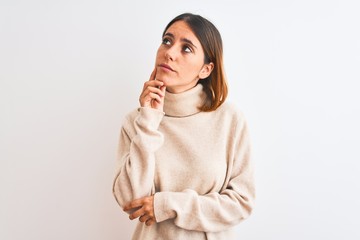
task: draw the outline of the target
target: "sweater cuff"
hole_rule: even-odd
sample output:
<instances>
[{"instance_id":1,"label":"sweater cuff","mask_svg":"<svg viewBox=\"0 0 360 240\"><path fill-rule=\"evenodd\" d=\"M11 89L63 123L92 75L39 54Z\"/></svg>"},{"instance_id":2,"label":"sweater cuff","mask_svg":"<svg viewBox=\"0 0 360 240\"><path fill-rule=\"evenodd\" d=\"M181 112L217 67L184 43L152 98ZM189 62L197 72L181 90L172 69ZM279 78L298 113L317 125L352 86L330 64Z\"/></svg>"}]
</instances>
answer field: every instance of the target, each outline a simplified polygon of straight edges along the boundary
<instances>
[{"instance_id":1,"label":"sweater cuff","mask_svg":"<svg viewBox=\"0 0 360 240\"><path fill-rule=\"evenodd\" d=\"M137 119L136 120L140 126L146 126L146 128L151 129L158 129L159 126L162 120L165 113L159 110L147 107L139 107L138 109L139 115Z\"/></svg>"},{"instance_id":2,"label":"sweater cuff","mask_svg":"<svg viewBox=\"0 0 360 240\"><path fill-rule=\"evenodd\" d=\"M170 192L156 192L154 196L154 213L156 222L160 222L164 221L168 219L174 218L176 217L176 213L174 210L170 209L167 203Z\"/></svg>"}]
</instances>

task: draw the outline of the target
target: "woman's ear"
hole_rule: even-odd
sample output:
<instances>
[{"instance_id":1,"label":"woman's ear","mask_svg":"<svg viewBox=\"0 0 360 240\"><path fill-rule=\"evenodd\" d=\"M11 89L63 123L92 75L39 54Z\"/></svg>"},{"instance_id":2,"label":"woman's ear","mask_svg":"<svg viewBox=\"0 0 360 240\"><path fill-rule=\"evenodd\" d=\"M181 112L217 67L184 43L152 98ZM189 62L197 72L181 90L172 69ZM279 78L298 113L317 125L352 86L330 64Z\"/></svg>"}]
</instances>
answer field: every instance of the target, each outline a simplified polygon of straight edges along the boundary
<instances>
[{"instance_id":1,"label":"woman's ear","mask_svg":"<svg viewBox=\"0 0 360 240\"><path fill-rule=\"evenodd\" d=\"M214 67L214 65L211 61L210 63L206 64L205 63L201 70L199 74L199 79L204 79L208 77L211 73Z\"/></svg>"}]
</instances>

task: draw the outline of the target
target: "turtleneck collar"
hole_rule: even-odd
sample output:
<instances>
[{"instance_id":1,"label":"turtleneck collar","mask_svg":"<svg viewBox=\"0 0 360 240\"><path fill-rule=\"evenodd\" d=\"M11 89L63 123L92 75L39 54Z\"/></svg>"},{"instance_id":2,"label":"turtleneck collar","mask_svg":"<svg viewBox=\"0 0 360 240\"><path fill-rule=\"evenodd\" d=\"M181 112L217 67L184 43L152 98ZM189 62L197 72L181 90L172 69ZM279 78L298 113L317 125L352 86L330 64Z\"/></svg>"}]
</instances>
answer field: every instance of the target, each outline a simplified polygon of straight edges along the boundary
<instances>
[{"instance_id":1,"label":"turtleneck collar","mask_svg":"<svg viewBox=\"0 0 360 240\"><path fill-rule=\"evenodd\" d=\"M164 108L165 116L174 117L185 117L193 115L200 112L199 108L203 105L206 99L206 94L203 90L203 84L197 84L196 86L184 92L176 94L168 92L165 93Z\"/></svg>"}]
</instances>

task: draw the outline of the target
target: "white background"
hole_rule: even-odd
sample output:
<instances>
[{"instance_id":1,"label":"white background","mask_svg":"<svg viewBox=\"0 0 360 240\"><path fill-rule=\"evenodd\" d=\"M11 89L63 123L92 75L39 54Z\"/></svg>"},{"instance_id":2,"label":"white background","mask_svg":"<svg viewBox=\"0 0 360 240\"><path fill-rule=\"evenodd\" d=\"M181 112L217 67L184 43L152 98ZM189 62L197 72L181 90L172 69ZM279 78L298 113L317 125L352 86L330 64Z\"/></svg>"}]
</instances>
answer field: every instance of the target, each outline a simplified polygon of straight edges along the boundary
<instances>
[{"instance_id":1,"label":"white background","mask_svg":"<svg viewBox=\"0 0 360 240\"><path fill-rule=\"evenodd\" d=\"M355 0L318 0L186 1L136 1L94 0L40 1L0 0L0 235L1 240L39 239L106 240L129 239L134 225L116 204L111 193L119 131L124 115L138 105L138 97L143 83L150 75L163 28L175 16L186 11L203 15L213 22L222 34L225 50L225 65L230 87L229 101L235 102L245 114L250 125L256 168L257 204L253 215L237 227L238 239L300 240L305 239L360 239L359 225L360 205L359 181L360 163L359 145L360 99L359 95L360 65L360 3Z\"/></svg>"}]
</instances>

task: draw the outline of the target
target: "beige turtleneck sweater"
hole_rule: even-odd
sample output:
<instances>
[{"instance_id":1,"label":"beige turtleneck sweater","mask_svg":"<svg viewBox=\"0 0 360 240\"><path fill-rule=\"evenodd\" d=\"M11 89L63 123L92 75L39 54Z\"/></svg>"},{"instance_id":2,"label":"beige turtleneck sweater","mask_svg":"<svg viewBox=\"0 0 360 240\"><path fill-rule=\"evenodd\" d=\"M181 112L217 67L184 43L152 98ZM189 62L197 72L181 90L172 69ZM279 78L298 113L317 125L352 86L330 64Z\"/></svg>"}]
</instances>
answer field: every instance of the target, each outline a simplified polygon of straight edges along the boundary
<instances>
[{"instance_id":1,"label":"beige turtleneck sweater","mask_svg":"<svg viewBox=\"0 0 360 240\"><path fill-rule=\"evenodd\" d=\"M157 223L147 227L144 223L138 222L132 239L147 240L203 239L226 240L232 239L232 227L250 215L253 207L255 195L252 164L250 160L250 146L247 126L243 114L233 106L225 103L214 112L200 112L197 107L203 103L205 96L201 84L183 93L177 94L165 93L164 112L149 108L140 108L127 115L123 124L120 137L118 155L118 164L113 186L113 194L121 207L129 201L154 194L154 212Z\"/></svg>"}]
</instances>

